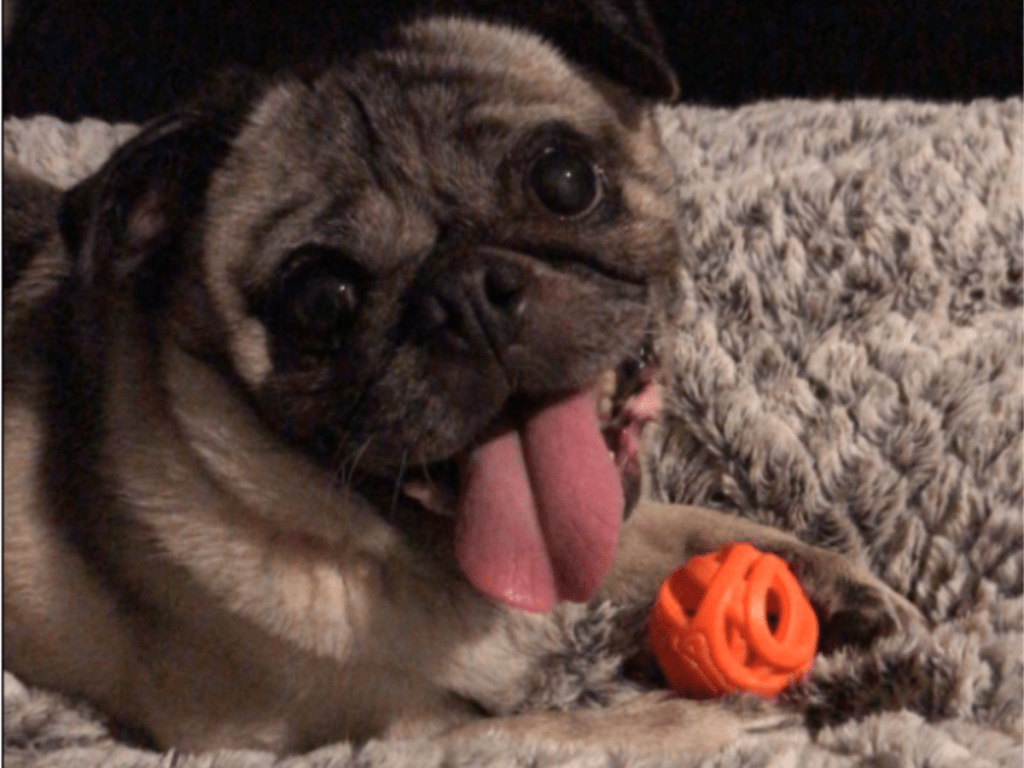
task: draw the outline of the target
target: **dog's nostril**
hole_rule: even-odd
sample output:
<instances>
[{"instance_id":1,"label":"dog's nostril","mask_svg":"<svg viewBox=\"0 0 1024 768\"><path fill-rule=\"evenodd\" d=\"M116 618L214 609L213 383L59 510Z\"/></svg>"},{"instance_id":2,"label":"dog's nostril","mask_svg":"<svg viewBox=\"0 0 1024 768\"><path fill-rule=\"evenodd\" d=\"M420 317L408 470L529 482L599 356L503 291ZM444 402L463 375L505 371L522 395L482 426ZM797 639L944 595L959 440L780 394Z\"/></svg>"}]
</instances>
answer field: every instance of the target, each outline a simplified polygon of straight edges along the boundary
<instances>
[{"instance_id":1,"label":"dog's nostril","mask_svg":"<svg viewBox=\"0 0 1024 768\"><path fill-rule=\"evenodd\" d=\"M525 290L526 282L523 273L519 270L507 266L497 265L487 269L483 277L483 287L487 301L494 307L509 310L520 300Z\"/></svg>"}]
</instances>

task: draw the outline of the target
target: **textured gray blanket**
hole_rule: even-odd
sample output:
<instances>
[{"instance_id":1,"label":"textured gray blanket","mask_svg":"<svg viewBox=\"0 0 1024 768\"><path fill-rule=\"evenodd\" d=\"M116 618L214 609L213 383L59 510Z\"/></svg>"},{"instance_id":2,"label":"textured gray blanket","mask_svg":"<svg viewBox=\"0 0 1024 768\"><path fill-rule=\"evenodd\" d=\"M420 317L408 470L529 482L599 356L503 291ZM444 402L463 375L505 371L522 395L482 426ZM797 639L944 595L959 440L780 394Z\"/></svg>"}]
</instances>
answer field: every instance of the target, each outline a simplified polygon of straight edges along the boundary
<instances>
[{"instance_id":1,"label":"textured gray blanket","mask_svg":"<svg viewBox=\"0 0 1024 768\"><path fill-rule=\"evenodd\" d=\"M396 741L334 746L279 762L267 753L157 754L119 744L90 711L4 676L4 759L9 765L202 766L575 766L808 766L937 767L1024 766L1024 469L1024 218L1022 101L929 105L900 102L775 102L733 110L680 107L661 113L665 139L678 166L684 260L680 273L685 295L673 356L665 362L669 380L666 420L649 456L653 490L660 497L727 509L793 531L805 540L840 550L868 565L921 608L934 625L932 631L884 640L868 650L819 657L808 686L740 730L734 742L711 757L635 755L585 744L569 749L494 732L459 745ZM93 122L69 126L43 119L5 122L5 155L64 185L86 172L132 131ZM578 700L590 685L618 686L619 641L639 619L605 605L567 628L562 701Z\"/></svg>"}]
</instances>

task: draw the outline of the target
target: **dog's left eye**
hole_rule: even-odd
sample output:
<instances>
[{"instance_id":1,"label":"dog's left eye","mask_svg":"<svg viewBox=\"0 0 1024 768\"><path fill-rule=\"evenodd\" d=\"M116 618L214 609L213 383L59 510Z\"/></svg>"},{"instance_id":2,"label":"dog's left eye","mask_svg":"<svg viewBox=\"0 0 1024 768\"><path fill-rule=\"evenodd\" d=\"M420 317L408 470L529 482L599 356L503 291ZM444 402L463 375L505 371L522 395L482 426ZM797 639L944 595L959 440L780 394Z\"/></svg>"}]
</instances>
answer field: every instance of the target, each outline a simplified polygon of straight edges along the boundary
<instances>
[{"instance_id":1,"label":"dog's left eye","mask_svg":"<svg viewBox=\"0 0 1024 768\"><path fill-rule=\"evenodd\" d=\"M324 348L335 347L342 339L344 333L351 325L360 304L358 280L336 255L319 253L312 257L304 252L293 258L294 264L287 268L272 312L274 324L294 341L305 347Z\"/></svg>"},{"instance_id":2,"label":"dog's left eye","mask_svg":"<svg viewBox=\"0 0 1024 768\"><path fill-rule=\"evenodd\" d=\"M354 286L331 274L319 274L311 276L297 285L291 298L291 310L292 318L296 325L306 332L316 336L326 336L338 329L339 325L354 313L357 303Z\"/></svg>"},{"instance_id":3,"label":"dog's left eye","mask_svg":"<svg viewBox=\"0 0 1024 768\"><path fill-rule=\"evenodd\" d=\"M561 216L578 216L592 209L601 196L600 176L594 165L578 151L570 147L556 145L545 149L534 161L529 173L529 182L538 199L547 209Z\"/></svg>"}]
</instances>

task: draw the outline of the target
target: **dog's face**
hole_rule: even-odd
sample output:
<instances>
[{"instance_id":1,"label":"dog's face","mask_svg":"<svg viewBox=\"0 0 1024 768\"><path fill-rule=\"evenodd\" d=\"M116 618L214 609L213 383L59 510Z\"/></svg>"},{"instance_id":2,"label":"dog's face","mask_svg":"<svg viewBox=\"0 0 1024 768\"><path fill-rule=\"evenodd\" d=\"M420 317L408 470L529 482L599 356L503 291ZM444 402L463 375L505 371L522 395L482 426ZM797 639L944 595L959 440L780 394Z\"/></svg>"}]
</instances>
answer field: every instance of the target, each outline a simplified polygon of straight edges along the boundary
<instances>
[{"instance_id":1,"label":"dog's face","mask_svg":"<svg viewBox=\"0 0 1024 768\"><path fill-rule=\"evenodd\" d=\"M636 483L635 431L649 413L650 386L641 361L655 322L653 310L669 293L679 252L673 223L672 178L651 117L617 87L585 77L537 38L498 27L442 19L408 27L396 46L304 79L279 79L256 95L203 182L167 179L192 174L181 147L154 149L174 139L173 129L121 162L146 171L131 186L120 238L137 263L152 263L142 303L165 339L228 368L262 419L284 442L337 472L340 481L358 487L362 479L406 489L427 507L457 515L456 552L465 574L482 592L519 607L545 611L557 598L586 599L610 562L623 510L622 474ZM610 402L597 381L610 368L629 373Z\"/></svg>"}]
</instances>

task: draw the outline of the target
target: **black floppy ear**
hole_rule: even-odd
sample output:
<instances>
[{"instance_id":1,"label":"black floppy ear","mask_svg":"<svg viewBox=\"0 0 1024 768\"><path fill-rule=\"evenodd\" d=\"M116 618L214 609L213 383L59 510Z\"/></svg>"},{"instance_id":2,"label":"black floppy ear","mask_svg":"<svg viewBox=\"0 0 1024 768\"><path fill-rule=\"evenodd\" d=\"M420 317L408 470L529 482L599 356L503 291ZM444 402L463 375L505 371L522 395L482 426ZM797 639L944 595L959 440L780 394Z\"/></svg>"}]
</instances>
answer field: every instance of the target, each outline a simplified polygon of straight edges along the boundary
<instances>
[{"instance_id":1,"label":"black floppy ear","mask_svg":"<svg viewBox=\"0 0 1024 768\"><path fill-rule=\"evenodd\" d=\"M64 194L60 210L60 231L73 257L74 271L79 280L89 285L102 277L116 282L145 270L156 269L170 257L188 223L201 209L210 175L227 151L227 142L221 130L208 117L197 113L183 112L166 117L148 125L133 139L118 149L99 171Z\"/></svg>"},{"instance_id":2,"label":"black floppy ear","mask_svg":"<svg viewBox=\"0 0 1024 768\"><path fill-rule=\"evenodd\" d=\"M677 78L665 54L662 40L645 0L501 0L434 0L434 9L450 7L478 14L487 20L504 21L538 32L551 40L570 58L604 76L625 86L638 96L661 101L673 101L678 97L679 89Z\"/></svg>"},{"instance_id":3,"label":"black floppy ear","mask_svg":"<svg viewBox=\"0 0 1024 768\"><path fill-rule=\"evenodd\" d=\"M680 93L677 78L665 54L663 41L644 0L563 0L566 4L565 15L554 20L550 35L571 56L604 75L626 86L632 91L647 98L662 101L674 101ZM557 7L560 3L551 3L548 7Z\"/></svg>"},{"instance_id":4,"label":"black floppy ear","mask_svg":"<svg viewBox=\"0 0 1024 768\"><path fill-rule=\"evenodd\" d=\"M115 280L158 268L176 255L182 237L205 204L206 189L213 171L220 165L251 104L265 84L263 77L241 69L226 71L184 109L146 125L134 138L117 150L99 171L64 194L60 210L60 231L73 257L74 271L80 281L92 282L103 272Z\"/></svg>"}]
</instances>

